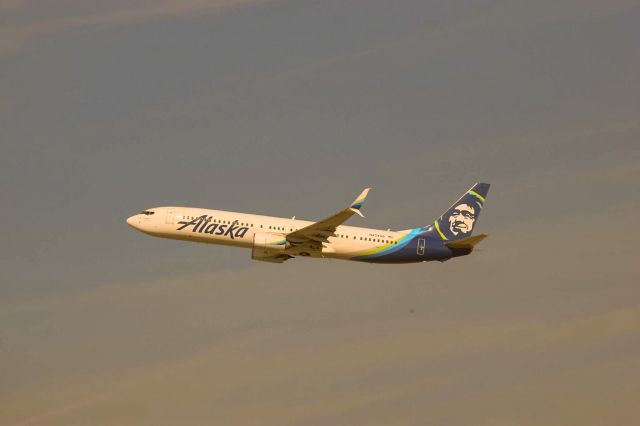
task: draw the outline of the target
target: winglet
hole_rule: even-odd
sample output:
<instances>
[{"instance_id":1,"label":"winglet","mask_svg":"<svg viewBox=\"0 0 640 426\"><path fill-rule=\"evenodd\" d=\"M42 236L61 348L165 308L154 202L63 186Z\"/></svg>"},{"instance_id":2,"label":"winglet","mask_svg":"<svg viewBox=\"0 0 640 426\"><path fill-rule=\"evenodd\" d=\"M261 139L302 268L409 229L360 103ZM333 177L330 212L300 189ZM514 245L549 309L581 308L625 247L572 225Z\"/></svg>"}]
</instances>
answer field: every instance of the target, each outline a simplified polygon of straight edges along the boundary
<instances>
[{"instance_id":1,"label":"winglet","mask_svg":"<svg viewBox=\"0 0 640 426\"><path fill-rule=\"evenodd\" d=\"M354 209L362 216L362 215L359 211L363 204L367 195L371 188L365 188L362 192L353 202L349 208Z\"/></svg>"},{"instance_id":2,"label":"winglet","mask_svg":"<svg viewBox=\"0 0 640 426\"><path fill-rule=\"evenodd\" d=\"M359 216L363 218L365 217L359 209L353 208L351 208L347 209L354 213L359 215Z\"/></svg>"}]
</instances>

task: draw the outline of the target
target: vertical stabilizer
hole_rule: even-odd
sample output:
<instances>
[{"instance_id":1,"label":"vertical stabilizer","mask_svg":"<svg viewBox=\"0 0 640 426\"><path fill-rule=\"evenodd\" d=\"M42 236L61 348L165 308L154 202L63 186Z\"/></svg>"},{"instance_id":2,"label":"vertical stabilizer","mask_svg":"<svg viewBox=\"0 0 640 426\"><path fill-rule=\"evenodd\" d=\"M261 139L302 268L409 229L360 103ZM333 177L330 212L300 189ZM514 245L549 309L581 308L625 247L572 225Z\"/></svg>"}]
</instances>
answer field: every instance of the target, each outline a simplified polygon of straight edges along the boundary
<instances>
[{"instance_id":1,"label":"vertical stabilizer","mask_svg":"<svg viewBox=\"0 0 640 426\"><path fill-rule=\"evenodd\" d=\"M477 183L469 190L432 224L433 230L443 241L454 241L471 237L488 193L490 185L486 183Z\"/></svg>"}]
</instances>

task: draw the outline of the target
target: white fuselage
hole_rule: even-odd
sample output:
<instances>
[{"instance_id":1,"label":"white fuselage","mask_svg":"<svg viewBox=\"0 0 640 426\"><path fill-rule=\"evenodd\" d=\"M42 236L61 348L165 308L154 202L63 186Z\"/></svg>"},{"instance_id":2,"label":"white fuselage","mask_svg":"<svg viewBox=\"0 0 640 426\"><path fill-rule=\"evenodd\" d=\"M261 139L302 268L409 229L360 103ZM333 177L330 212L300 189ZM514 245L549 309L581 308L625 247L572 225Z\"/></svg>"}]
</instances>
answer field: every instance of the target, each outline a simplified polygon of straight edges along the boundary
<instances>
[{"instance_id":1,"label":"white fuselage","mask_svg":"<svg viewBox=\"0 0 640 426\"><path fill-rule=\"evenodd\" d=\"M253 246L255 233L268 233L280 235L284 238L287 234L310 225L315 222L295 219L216 210L186 207L157 207L127 218L127 223L134 228L152 236L204 243L225 245L249 248ZM348 259L361 252L391 245L407 234L407 231L394 232L394 231L347 226L341 225L336 228L335 237L329 237L320 251L305 250L305 248L293 249L292 255Z\"/></svg>"}]
</instances>

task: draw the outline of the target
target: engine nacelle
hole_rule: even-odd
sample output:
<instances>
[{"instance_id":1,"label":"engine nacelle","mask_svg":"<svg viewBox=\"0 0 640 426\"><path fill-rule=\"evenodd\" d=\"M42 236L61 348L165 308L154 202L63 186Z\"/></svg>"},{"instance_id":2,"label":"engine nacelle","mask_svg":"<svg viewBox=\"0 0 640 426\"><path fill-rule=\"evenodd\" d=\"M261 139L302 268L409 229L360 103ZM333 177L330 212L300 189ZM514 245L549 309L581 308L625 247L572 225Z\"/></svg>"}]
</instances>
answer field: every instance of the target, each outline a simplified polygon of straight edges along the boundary
<instances>
[{"instance_id":1,"label":"engine nacelle","mask_svg":"<svg viewBox=\"0 0 640 426\"><path fill-rule=\"evenodd\" d=\"M256 260L281 263L292 257L284 252L289 245L285 237L279 234L265 233L255 233L252 251L252 259Z\"/></svg>"}]
</instances>

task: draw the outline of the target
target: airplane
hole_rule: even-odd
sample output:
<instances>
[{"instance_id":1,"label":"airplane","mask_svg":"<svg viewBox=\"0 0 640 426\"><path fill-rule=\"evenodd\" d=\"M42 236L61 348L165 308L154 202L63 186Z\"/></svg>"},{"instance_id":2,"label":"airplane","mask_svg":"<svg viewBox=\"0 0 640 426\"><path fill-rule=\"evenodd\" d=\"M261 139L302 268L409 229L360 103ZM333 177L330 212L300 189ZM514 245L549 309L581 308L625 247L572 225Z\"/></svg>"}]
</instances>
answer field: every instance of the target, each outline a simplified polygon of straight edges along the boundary
<instances>
[{"instance_id":1,"label":"airplane","mask_svg":"<svg viewBox=\"0 0 640 426\"><path fill-rule=\"evenodd\" d=\"M364 217L361 210L370 188L366 188L348 207L322 220L315 222L289 218L187 207L159 207L148 209L125 220L130 226L148 235L171 239L250 248L252 260L281 263L296 257L329 258L374 263L413 263L429 261L444 261L471 253L475 245L486 238L486 234L472 235L489 190L490 185L486 183L476 183L466 192L444 213L430 225L397 231L349 226L343 225L354 214Z\"/></svg>"}]
</instances>

